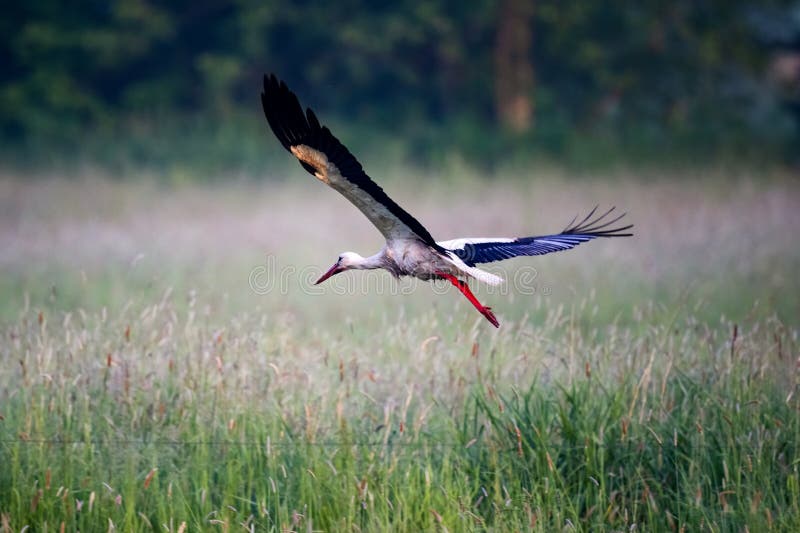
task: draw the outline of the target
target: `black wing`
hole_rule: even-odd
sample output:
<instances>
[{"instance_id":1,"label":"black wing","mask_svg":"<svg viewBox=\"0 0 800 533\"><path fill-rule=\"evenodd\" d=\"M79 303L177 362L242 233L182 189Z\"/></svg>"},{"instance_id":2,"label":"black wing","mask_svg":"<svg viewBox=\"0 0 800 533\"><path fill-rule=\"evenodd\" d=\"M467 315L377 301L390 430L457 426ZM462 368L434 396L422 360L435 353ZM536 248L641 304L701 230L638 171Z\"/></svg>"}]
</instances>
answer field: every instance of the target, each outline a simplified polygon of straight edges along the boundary
<instances>
[{"instance_id":1,"label":"black wing","mask_svg":"<svg viewBox=\"0 0 800 533\"><path fill-rule=\"evenodd\" d=\"M473 266L478 263L485 263L507 259L519 256L533 256L571 249L580 244L601 237L628 237L634 234L625 232L632 228L632 224L614 228L609 227L623 218L625 214L609 218L614 208L592 219L597 209L596 206L586 217L576 224L574 219L560 234L517 238L468 238L439 242L440 246L451 250L469 266Z\"/></svg>"},{"instance_id":2,"label":"black wing","mask_svg":"<svg viewBox=\"0 0 800 533\"><path fill-rule=\"evenodd\" d=\"M264 76L264 89L261 95L262 106L267 120L272 130L282 145L296 156L307 171L338 191L359 208L387 239L398 238L416 238L440 250L434 239L423 225L391 199L364 171L360 163L325 126L321 126L313 111L309 108L304 113L297 97L274 75Z\"/></svg>"}]
</instances>

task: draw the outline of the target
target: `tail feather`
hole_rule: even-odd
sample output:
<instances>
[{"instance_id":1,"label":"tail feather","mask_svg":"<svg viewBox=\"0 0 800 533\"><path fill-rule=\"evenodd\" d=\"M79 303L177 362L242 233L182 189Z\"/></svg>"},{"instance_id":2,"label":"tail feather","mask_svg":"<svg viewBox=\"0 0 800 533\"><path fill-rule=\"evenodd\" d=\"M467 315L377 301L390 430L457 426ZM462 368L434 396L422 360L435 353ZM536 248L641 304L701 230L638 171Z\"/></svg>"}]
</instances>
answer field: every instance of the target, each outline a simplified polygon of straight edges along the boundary
<instances>
[{"instance_id":1,"label":"tail feather","mask_svg":"<svg viewBox=\"0 0 800 533\"><path fill-rule=\"evenodd\" d=\"M448 258L457 268L471 277L487 284L496 286L502 284L505 280L501 277L473 266L469 266L460 259L455 253L448 251Z\"/></svg>"}]
</instances>

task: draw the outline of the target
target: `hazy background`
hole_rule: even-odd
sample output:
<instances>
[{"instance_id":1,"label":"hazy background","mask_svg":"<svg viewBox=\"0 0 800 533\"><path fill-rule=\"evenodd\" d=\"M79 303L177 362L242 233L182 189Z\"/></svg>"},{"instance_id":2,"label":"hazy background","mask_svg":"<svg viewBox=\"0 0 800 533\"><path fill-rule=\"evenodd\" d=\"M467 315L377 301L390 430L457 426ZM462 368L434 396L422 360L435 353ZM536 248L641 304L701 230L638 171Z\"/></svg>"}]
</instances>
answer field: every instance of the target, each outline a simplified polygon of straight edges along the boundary
<instances>
[{"instance_id":1,"label":"hazy background","mask_svg":"<svg viewBox=\"0 0 800 533\"><path fill-rule=\"evenodd\" d=\"M797 228L800 100L800 4L796 2L700 1L650 2L400 2L384 8L356 2L163 2L121 0L67 5L60 2L14 3L0 22L0 137L0 258L4 317L16 317L21 309L121 306L133 299L146 302L172 289L182 302L194 290L234 312L264 305L269 312L291 312L303 323L316 316L394 319L442 304L448 316L462 299L435 295L425 285L412 296L384 298L365 281L352 296L307 293L307 283L291 277L280 293L255 295L248 282L251 271L272 261L275 277L289 269L326 268L343 249L368 254L382 246L380 235L345 201L310 178L280 146L264 122L259 99L263 73L276 72L362 161L367 171L439 238L541 234L560 230L574 216L595 206L619 206L636 226L635 239L589 244L571 253L504 263L508 279L521 267L536 269L538 293L524 297L513 284L507 294L486 295L491 304L519 319L535 305L573 304L592 291L609 320L648 302L694 308L711 301L708 317L744 318L755 308L795 321L798 255L791 228ZM453 315L472 317L465 307Z\"/></svg>"}]
</instances>

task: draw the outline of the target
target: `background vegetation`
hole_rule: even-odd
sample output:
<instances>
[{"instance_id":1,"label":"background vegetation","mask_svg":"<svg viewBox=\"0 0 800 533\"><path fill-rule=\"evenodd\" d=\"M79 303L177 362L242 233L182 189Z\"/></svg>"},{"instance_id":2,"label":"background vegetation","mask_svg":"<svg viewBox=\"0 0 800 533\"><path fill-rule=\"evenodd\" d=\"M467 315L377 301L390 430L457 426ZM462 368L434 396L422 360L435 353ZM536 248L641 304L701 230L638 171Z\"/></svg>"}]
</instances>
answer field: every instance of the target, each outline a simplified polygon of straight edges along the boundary
<instances>
[{"instance_id":1,"label":"background vegetation","mask_svg":"<svg viewBox=\"0 0 800 533\"><path fill-rule=\"evenodd\" d=\"M455 153L487 168L515 159L543 158L590 168L619 161L639 163L706 162L724 157L758 163L796 161L798 138L800 6L794 1L712 1L574 2L509 0L468 2L402 1L384 5L356 2L237 1L223 2L120 0L109 2L17 2L7 7L0 25L0 137L6 161L54 167L88 160L115 170L148 168L208 177L229 170L264 173L275 148L265 140L258 96L263 72L274 72L283 78L359 152L417 165L441 164Z\"/></svg>"},{"instance_id":2,"label":"background vegetation","mask_svg":"<svg viewBox=\"0 0 800 533\"><path fill-rule=\"evenodd\" d=\"M394 2L390 8L351 2L168 2L121 0L112 2L18 2L5 7L0 23L0 482L0 532L21 531L744 531L800 531L800 247L800 183L797 172L800 7L794 1L555 2ZM502 324L496 330L446 283L397 282L385 273L349 273L314 288L312 281L345 249L372 254L383 238L347 201L308 176L268 133L258 102L262 74L272 70L285 79L361 159L367 171L438 238L548 234L597 204L626 210L636 236L584 244L570 252L489 265L509 282L498 289L472 284L480 300L492 306Z\"/></svg>"}]
</instances>

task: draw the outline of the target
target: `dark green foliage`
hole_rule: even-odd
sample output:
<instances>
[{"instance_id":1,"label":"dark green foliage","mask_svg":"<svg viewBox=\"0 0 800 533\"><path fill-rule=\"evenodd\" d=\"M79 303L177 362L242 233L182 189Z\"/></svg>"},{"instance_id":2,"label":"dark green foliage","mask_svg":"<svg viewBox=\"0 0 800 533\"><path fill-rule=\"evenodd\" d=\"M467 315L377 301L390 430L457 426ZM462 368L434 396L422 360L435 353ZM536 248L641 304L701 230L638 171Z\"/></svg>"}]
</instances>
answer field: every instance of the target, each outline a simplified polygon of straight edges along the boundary
<instances>
[{"instance_id":1,"label":"dark green foliage","mask_svg":"<svg viewBox=\"0 0 800 533\"><path fill-rule=\"evenodd\" d=\"M362 131L405 138L404 159L436 164L454 151L489 166L519 154L590 165L619 159L667 161L733 155L761 161L791 158L799 127L790 105L795 94L775 86L765 72L776 50L792 46L800 30L788 24L778 45L771 25L751 23L764 13L791 21L792 1L765 6L742 0L731 2L577 2L537 1L532 19L533 128L525 134L509 134L496 124L495 44L502 2L483 1L458 4L443 1L378 4L236 0L228 3L176 1L118 0L67 5L57 2L16 3L4 10L0 43L0 136L6 161L33 162L41 166L72 160L78 155L111 167L186 168L213 176L217 169L256 172L266 169L271 154L257 149L272 142L264 137L257 97L263 72L275 72L327 121L353 125L341 132L356 153L368 144Z\"/></svg>"}]
</instances>

